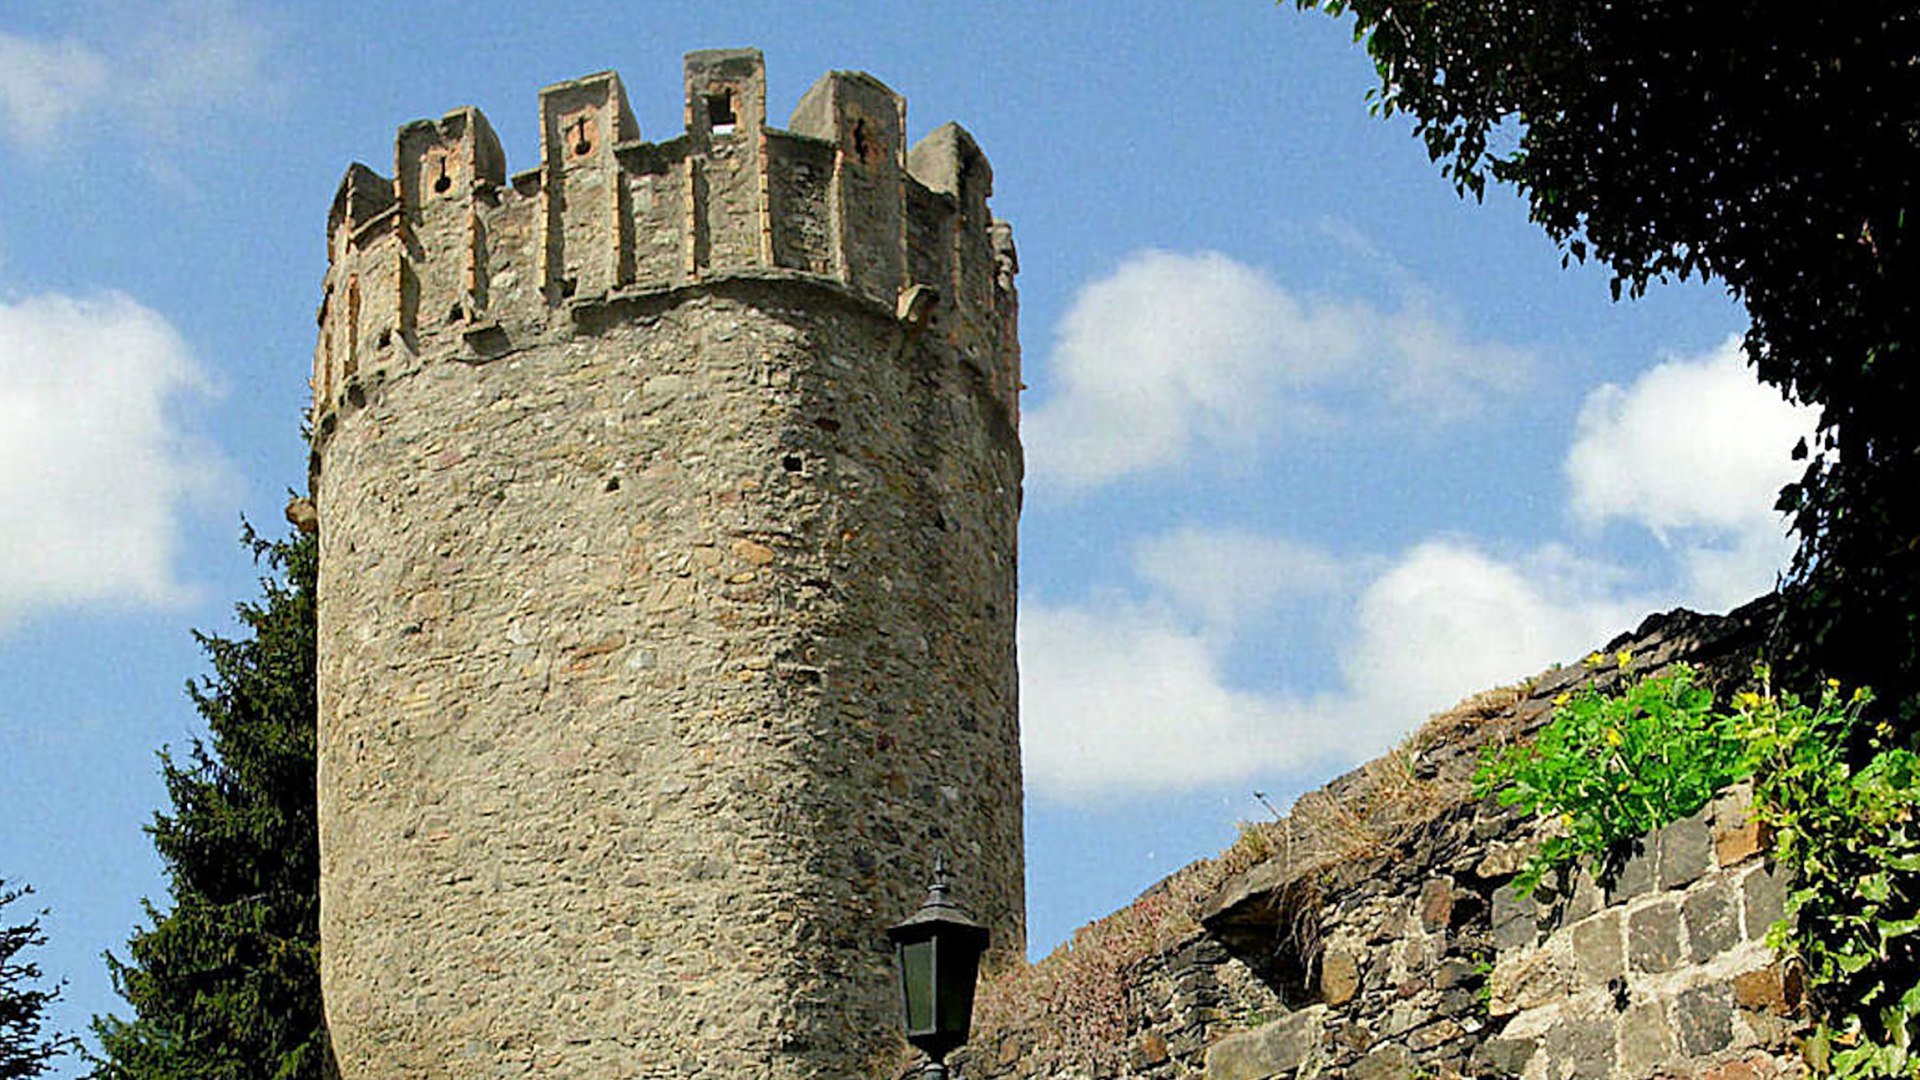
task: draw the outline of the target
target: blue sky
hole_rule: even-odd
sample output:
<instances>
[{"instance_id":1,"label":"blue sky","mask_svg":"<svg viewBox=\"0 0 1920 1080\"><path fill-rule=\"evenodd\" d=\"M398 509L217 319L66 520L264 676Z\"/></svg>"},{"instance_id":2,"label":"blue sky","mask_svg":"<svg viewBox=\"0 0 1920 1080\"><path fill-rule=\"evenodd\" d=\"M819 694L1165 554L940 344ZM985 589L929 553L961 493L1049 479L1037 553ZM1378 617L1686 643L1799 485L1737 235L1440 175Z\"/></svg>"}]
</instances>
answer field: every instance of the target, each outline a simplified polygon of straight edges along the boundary
<instances>
[{"instance_id":1,"label":"blue sky","mask_svg":"<svg viewBox=\"0 0 1920 1080\"><path fill-rule=\"evenodd\" d=\"M242 516L272 529L305 468L300 434L330 195L351 160L390 170L394 128L469 103L488 113L516 170L535 163L539 87L609 67L621 71L645 138L679 132L683 51L750 44L766 50L776 119L828 68L868 69L907 97L913 138L955 119L975 133L996 168L995 212L1013 222L1020 251L1029 476L1022 530L1022 651L1031 937L1037 953L1191 859L1220 850L1262 790L1279 803L1383 748L1460 695L1577 656L1656 608L1723 609L1768 587L1787 552L1770 493L1794 473L1786 452L1810 421L1755 384L1729 348L1741 313L1712 286L1669 286L1631 304L1612 304L1602 271L1569 269L1506 192L1478 206L1456 199L1402 123L1367 115L1372 70L1344 24L1255 0L1078 4L668 3L586 6L252 2L248 0L7 0L0 31L0 877L35 884L53 942L38 959L69 982L60 1025L116 1007L98 953L122 944L161 881L141 826L164 799L153 752L199 731L181 684L204 669L189 629L227 630L257 571L235 541Z\"/></svg>"}]
</instances>

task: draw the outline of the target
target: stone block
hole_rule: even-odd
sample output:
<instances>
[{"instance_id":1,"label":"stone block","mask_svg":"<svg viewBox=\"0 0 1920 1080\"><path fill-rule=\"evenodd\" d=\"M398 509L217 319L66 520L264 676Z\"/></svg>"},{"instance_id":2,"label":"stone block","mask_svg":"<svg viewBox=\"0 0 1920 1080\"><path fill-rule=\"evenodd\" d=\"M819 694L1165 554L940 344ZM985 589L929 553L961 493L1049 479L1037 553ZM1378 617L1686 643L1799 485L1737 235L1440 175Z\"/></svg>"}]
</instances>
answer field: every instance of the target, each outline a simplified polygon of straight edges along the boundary
<instances>
[{"instance_id":1,"label":"stone block","mask_svg":"<svg viewBox=\"0 0 1920 1080\"><path fill-rule=\"evenodd\" d=\"M1743 900L1745 934L1751 940L1763 940L1774 923L1785 917L1785 908L1789 884L1787 874L1778 867L1762 864L1750 869L1741 881Z\"/></svg>"},{"instance_id":2,"label":"stone block","mask_svg":"<svg viewBox=\"0 0 1920 1080\"><path fill-rule=\"evenodd\" d=\"M1714 858L1711 848L1708 810L1704 809L1691 817L1668 825L1659 830L1657 848L1656 884L1659 888L1669 890L1683 888L1697 880L1712 867Z\"/></svg>"},{"instance_id":3,"label":"stone block","mask_svg":"<svg viewBox=\"0 0 1920 1080\"><path fill-rule=\"evenodd\" d=\"M1596 880L1592 871L1583 865L1572 876L1569 895L1559 914L1563 924L1569 925L1592 915L1606 905L1606 896Z\"/></svg>"},{"instance_id":4,"label":"stone block","mask_svg":"<svg viewBox=\"0 0 1920 1080\"><path fill-rule=\"evenodd\" d=\"M1701 1057L1725 1049L1733 1040L1732 1019L1735 1000L1731 988L1723 984L1711 984L1682 993L1674 1002L1672 1016L1680 1051L1691 1057Z\"/></svg>"},{"instance_id":5,"label":"stone block","mask_svg":"<svg viewBox=\"0 0 1920 1080\"><path fill-rule=\"evenodd\" d=\"M1446 878L1434 878L1428 880L1422 887L1417 903L1418 916L1421 927L1430 934L1443 931L1450 925L1454 902L1454 884Z\"/></svg>"},{"instance_id":6,"label":"stone block","mask_svg":"<svg viewBox=\"0 0 1920 1080\"><path fill-rule=\"evenodd\" d=\"M1678 901L1665 899L1634 910L1628 917L1627 950L1632 971L1655 973L1671 970L1684 959L1681 940L1681 921Z\"/></svg>"},{"instance_id":7,"label":"stone block","mask_svg":"<svg viewBox=\"0 0 1920 1080\"><path fill-rule=\"evenodd\" d=\"M1608 910L1574 925L1570 931L1571 948L1575 963L1576 975L1580 984L1590 986L1603 985L1622 974L1624 962L1624 949L1622 937L1622 913L1617 910Z\"/></svg>"},{"instance_id":8,"label":"stone block","mask_svg":"<svg viewBox=\"0 0 1920 1080\"><path fill-rule=\"evenodd\" d=\"M1609 903L1618 904L1653 891L1656 883L1656 852L1641 840L1629 841L1629 848L1624 854L1609 882L1607 890Z\"/></svg>"},{"instance_id":9,"label":"stone block","mask_svg":"<svg viewBox=\"0 0 1920 1080\"><path fill-rule=\"evenodd\" d=\"M1474 1051L1470 1060L1477 1074L1507 1077L1517 1077L1522 1075L1539 1048L1539 1043L1532 1039L1493 1038L1481 1043Z\"/></svg>"},{"instance_id":10,"label":"stone block","mask_svg":"<svg viewBox=\"0 0 1920 1080\"><path fill-rule=\"evenodd\" d=\"M1569 1013L1548 1029L1542 1043L1552 1065L1551 1074L1567 1078L1604 1078L1610 1076L1615 1063L1617 1025L1612 1012L1594 1011Z\"/></svg>"},{"instance_id":11,"label":"stone block","mask_svg":"<svg viewBox=\"0 0 1920 1080\"><path fill-rule=\"evenodd\" d=\"M1789 1074L1776 1061L1764 1056L1754 1056L1709 1067L1700 1074L1701 1080L1771 1080L1790 1075L1800 1075L1799 1070Z\"/></svg>"},{"instance_id":12,"label":"stone block","mask_svg":"<svg viewBox=\"0 0 1920 1080\"><path fill-rule=\"evenodd\" d=\"M1560 943L1556 940L1546 947L1501 956L1490 976L1489 1013L1494 1016L1503 1016L1558 1000L1573 990L1572 960L1566 949L1551 947Z\"/></svg>"},{"instance_id":13,"label":"stone block","mask_svg":"<svg viewBox=\"0 0 1920 1080\"><path fill-rule=\"evenodd\" d=\"M1330 948L1322 955L1320 969L1321 1000L1331 1006L1344 1005L1355 997L1360 986L1360 970L1355 956L1345 948Z\"/></svg>"},{"instance_id":14,"label":"stone block","mask_svg":"<svg viewBox=\"0 0 1920 1080\"><path fill-rule=\"evenodd\" d=\"M1510 885L1501 885L1494 892L1491 917L1492 929L1496 947L1502 951L1531 946L1537 942L1539 934L1535 902L1530 898L1520 899Z\"/></svg>"},{"instance_id":15,"label":"stone block","mask_svg":"<svg viewBox=\"0 0 1920 1080\"><path fill-rule=\"evenodd\" d=\"M1739 944L1742 939L1738 896L1731 882L1721 877L1687 895L1682 905L1682 913L1687 932L1689 955L1694 963L1703 963Z\"/></svg>"},{"instance_id":16,"label":"stone block","mask_svg":"<svg viewBox=\"0 0 1920 1080\"><path fill-rule=\"evenodd\" d=\"M1372 1051L1353 1065L1348 1074L1354 1080L1404 1080L1415 1073L1416 1063L1413 1053L1403 1046L1396 1044L1388 1044Z\"/></svg>"},{"instance_id":17,"label":"stone block","mask_svg":"<svg viewBox=\"0 0 1920 1080\"><path fill-rule=\"evenodd\" d=\"M1464 1028L1458 1023L1450 1019L1442 1019L1434 1023L1415 1029L1406 1036L1407 1046L1413 1050L1422 1053L1459 1038L1466 1033Z\"/></svg>"},{"instance_id":18,"label":"stone block","mask_svg":"<svg viewBox=\"0 0 1920 1080\"><path fill-rule=\"evenodd\" d=\"M1764 968L1742 973L1734 977L1731 986L1734 1000L1741 1008L1783 1016L1793 1015L1798 1010L1804 991L1801 972L1797 965L1777 962Z\"/></svg>"},{"instance_id":19,"label":"stone block","mask_svg":"<svg viewBox=\"0 0 1920 1080\"><path fill-rule=\"evenodd\" d=\"M1210 1080L1263 1080L1298 1068L1315 1055L1323 1033L1324 1009L1309 1009L1293 1013L1260 1028L1223 1037L1206 1051L1205 1074Z\"/></svg>"},{"instance_id":20,"label":"stone block","mask_svg":"<svg viewBox=\"0 0 1920 1080\"><path fill-rule=\"evenodd\" d=\"M1622 1014L1618 1029L1618 1063L1623 1074L1635 1077L1650 1076L1673 1057L1677 1042L1664 1010L1658 1002L1642 1002L1632 1005Z\"/></svg>"},{"instance_id":21,"label":"stone block","mask_svg":"<svg viewBox=\"0 0 1920 1080\"><path fill-rule=\"evenodd\" d=\"M1770 844L1770 835L1765 825L1757 821L1748 820L1735 827L1729 828L1716 825L1714 835L1714 854L1719 865L1723 867L1734 866L1765 851Z\"/></svg>"}]
</instances>

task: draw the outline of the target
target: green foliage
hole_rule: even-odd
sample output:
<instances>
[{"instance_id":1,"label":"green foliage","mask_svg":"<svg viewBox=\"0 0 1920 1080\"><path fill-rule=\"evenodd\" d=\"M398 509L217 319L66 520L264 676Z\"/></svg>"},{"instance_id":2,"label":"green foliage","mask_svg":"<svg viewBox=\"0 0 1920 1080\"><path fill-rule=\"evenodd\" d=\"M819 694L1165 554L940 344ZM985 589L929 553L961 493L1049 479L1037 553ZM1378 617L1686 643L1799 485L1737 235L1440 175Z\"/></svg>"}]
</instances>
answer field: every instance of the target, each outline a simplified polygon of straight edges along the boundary
<instances>
[{"instance_id":1,"label":"green foliage","mask_svg":"<svg viewBox=\"0 0 1920 1080\"><path fill-rule=\"evenodd\" d=\"M1488 751L1475 777L1477 792L1557 823L1559 828L1528 861L1514 883L1521 897L1531 895L1545 874L1582 859L1598 864L1623 843L1699 811L1718 789L1745 775L1744 743L1727 719L1712 715L1712 691L1696 684L1696 671L1677 664L1662 674L1638 680L1616 695L1588 687L1561 697L1550 721L1531 743Z\"/></svg>"},{"instance_id":2,"label":"green foliage","mask_svg":"<svg viewBox=\"0 0 1920 1080\"><path fill-rule=\"evenodd\" d=\"M55 1059L79 1047L71 1036L48 1036L43 1033L44 1009L58 997L59 987L40 989L35 986L43 976L36 964L20 959L22 951L45 944L45 936L39 922L42 911L21 924L9 925L0 920L0 1080L43 1076ZM32 892L28 887L11 888L0 878L0 917L7 907Z\"/></svg>"},{"instance_id":3,"label":"green foliage","mask_svg":"<svg viewBox=\"0 0 1920 1080\"><path fill-rule=\"evenodd\" d=\"M1816 706L1772 687L1768 668L1756 668L1756 688L1735 695L1731 710L1717 710L1691 670L1680 665L1607 696L1590 690L1568 696L1532 745L1489 752L1476 776L1480 791L1560 824L1560 831L1515 879L1523 895L1531 892L1545 873L1580 857L1599 859L1622 842L1698 811L1717 789L1751 775L1756 817L1775 831L1774 857L1792 880L1785 919L1771 929L1769 943L1802 965L1817 1026L1804 1047L1814 1072L1848 1078L1920 1077L1920 755L1889 742L1894 728L1862 719L1872 696L1863 690L1844 696L1838 680L1825 681Z\"/></svg>"},{"instance_id":4,"label":"green foliage","mask_svg":"<svg viewBox=\"0 0 1920 1080\"><path fill-rule=\"evenodd\" d=\"M1744 346L1759 376L1796 400L1821 407L1820 430L1803 476L1780 496L1800 541L1783 636L1795 673L1825 672L1880 689L1897 716L1920 726L1920 502L1919 370L1911 358L1920 327L1920 136L1920 11L1913 4L1575 0L1476 0L1466 4L1398 0L1294 0L1295 7L1349 15L1378 72L1377 112L1407 115L1432 158L1463 194L1482 195L1488 180L1514 185L1529 202L1530 214L1571 260L1596 259L1612 269L1614 294L1640 294L1654 279L1717 277L1744 303L1753 321Z\"/></svg>"},{"instance_id":5,"label":"green foliage","mask_svg":"<svg viewBox=\"0 0 1920 1080\"><path fill-rule=\"evenodd\" d=\"M310 1080L333 1075L321 1008L318 973L318 868L315 790L315 541L310 537L267 543L248 530L244 539L280 576L263 580L263 600L236 606L244 636L196 635L212 663L212 678L189 683L188 692L211 732L208 743L195 740L184 763L162 751L161 766L172 806L148 827L168 875L171 911L147 904L148 927L132 935L128 960L107 957L118 990L134 1008L135 1018L100 1017L93 1024L102 1048L94 1076L108 1080Z\"/></svg>"},{"instance_id":6,"label":"green foliage","mask_svg":"<svg viewBox=\"0 0 1920 1080\"><path fill-rule=\"evenodd\" d=\"M1749 741L1756 768L1755 812L1777 832L1775 856L1793 878L1787 918L1773 928L1769 942L1800 959L1819 1024L1805 1047L1815 1071L1842 1077L1920 1076L1920 759L1909 749L1886 744L1890 729L1861 719L1871 695L1843 696L1838 681L1828 681L1815 708L1788 694L1752 693L1736 698L1736 720ZM1847 748L1865 743L1864 765L1854 767Z\"/></svg>"}]
</instances>

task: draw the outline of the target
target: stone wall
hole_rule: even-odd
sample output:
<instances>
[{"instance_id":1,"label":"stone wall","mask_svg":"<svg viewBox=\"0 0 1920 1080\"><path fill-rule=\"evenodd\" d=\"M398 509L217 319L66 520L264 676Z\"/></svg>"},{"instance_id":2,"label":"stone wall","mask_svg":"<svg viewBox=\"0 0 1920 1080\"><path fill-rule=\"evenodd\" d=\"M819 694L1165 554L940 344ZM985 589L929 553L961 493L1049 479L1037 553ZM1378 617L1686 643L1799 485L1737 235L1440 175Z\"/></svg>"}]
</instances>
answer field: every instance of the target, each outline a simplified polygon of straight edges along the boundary
<instances>
[{"instance_id":1,"label":"stone wall","mask_svg":"<svg viewBox=\"0 0 1920 1080\"><path fill-rule=\"evenodd\" d=\"M551 87L541 95L545 160L508 180L491 128L475 109L400 129L396 180L356 166L336 199L317 359L313 487L319 522L319 746L323 982L344 1078L886 1076L898 1056L893 973L883 928L915 909L936 851L961 875L1002 956L1023 950L1023 866L1013 595L1022 462L1006 385L1018 370L1001 334L1012 318L1011 252L956 289L970 262L958 249L995 250L983 189L977 211L929 188L914 205L944 216L948 249L908 259L898 221L881 237L864 232L842 183L856 149L868 208L889 191L899 207L910 184L895 127L864 131L858 147L765 129L759 54L695 53L688 61L689 133L663 145L643 144L611 74ZM795 217L776 215L764 167L798 139L809 166L829 170L781 199L841 198ZM877 80L830 75L825 86L856 82L865 106L903 107ZM827 245L797 268L772 256ZM901 268L932 268L954 280L914 281Z\"/></svg>"},{"instance_id":2,"label":"stone wall","mask_svg":"<svg viewBox=\"0 0 1920 1080\"><path fill-rule=\"evenodd\" d=\"M1611 658L1606 665L1556 667L1515 689L1487 694L1435 719L1404 748L1301 799L1287 819L1259 827L1221 859L1190 868L1142 898L1149 910L1182 895L1190 917L1165 919L1155 940L1087 931L1076 945L1123 949L1119 1015L1110 1053L1096 1060L1058 1035L1072 1012L987 1023L975 1052L972 1077L1206 1076L1212 1080L1294 1080L1307 1077L1748 1078L1800 1075L1792 1043L1799 1026L1797 981L1763 943L1782 910L1786 884L1767 862L1764 838L1747 814L1745 792L1729 791L1698 815L1644 838L1602 882L1586 871L1548 882L1530 900L1518 900L1510 882L1539 839L1533 823L1472 794L1469 780L1483 746L1524 736L1542 724L1555 697L1578 685L1622 679ZM1761 603L1721 620L1681 613L1655 618L1605 649L1632 653L1634 673L1688 659L1725 684L1750 664L1768 608ZM1036 967L1023 991L1083 964L1070 950ZM1124 911L1103 925L1133 925Z\"/></svg>"}]
</instances>

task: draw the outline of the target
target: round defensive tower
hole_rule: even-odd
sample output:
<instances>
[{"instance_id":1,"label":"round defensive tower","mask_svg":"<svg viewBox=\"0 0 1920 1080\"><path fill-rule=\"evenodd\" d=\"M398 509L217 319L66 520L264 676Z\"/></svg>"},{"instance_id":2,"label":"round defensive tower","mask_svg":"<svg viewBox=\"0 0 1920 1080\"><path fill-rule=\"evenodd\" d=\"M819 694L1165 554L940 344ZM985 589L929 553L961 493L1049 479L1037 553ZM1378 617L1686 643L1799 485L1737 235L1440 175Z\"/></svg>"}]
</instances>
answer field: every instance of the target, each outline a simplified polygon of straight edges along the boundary
<instances>
[{"instance_id":1,"label":"round defensive tower","mask_svg":"<svg viewBox=\"0 0 1920 1080\"><path fill-rule=\"evenodd\" d=\"M904 148L904 100L869 75L834 71L809 90L784 131L766 126L761 55L737 49L686 58L687 132L664 143L642 142L617 76L603 73L541 92L542 162L511 177L489 123L473 108L400 128L393 180L355 164L333 204L315 376L313 493L319 516L320 782L323 977L329 1023L345 1080L457 1077L859 1077L897 1068L896 991L884 927L915 909L936 853L945 853L1002 958L1023 951L1023 868L1014 632L1016 532L1021 480L1014 256L1008 229L988 215L991 169L968 134L951 124Z\"/></svg>"}]
</instances>

